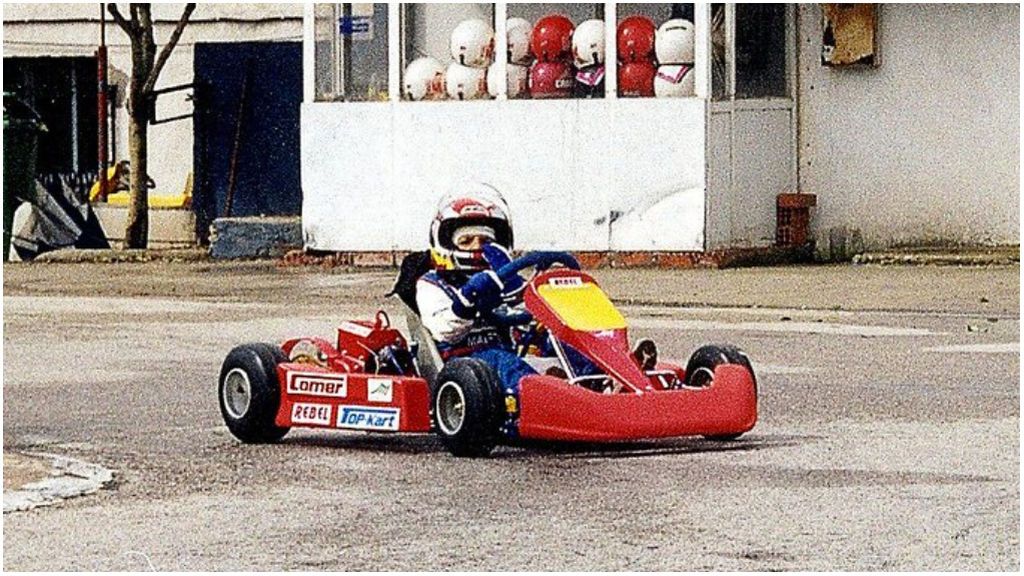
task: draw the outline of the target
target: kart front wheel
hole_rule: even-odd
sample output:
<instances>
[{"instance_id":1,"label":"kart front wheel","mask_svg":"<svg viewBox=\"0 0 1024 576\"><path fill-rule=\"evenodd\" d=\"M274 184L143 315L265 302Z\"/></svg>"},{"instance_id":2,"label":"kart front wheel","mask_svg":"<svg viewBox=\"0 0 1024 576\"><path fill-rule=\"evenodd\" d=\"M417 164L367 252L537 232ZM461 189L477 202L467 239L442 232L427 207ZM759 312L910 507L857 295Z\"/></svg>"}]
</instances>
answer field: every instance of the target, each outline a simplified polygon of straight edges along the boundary
<instances>
[{"instance_id":1,"label":"kart front wheel","mask_svg":"<svg viewBox=\"0 0 1024 576\"><path fill-rule=\"evenodd\" d=\"M754 389L756 395L756 377L748 356L737 347L729 345L708 345L700 348L693 353L687 364L685 372L685 384L690 387L705 388L713 386L715 367L724 364L733 364L740 365L748 370L754 382ZM704 436L709 440L722 441L734 440L740 437L742 433L715 435Z\"/></svg>"},{"instance_id":2,"label":"kart front wheel","mask_svg":"<svg viewBox=\"0 0 1024 576\"><path fill-rule=\"evenodd\" d=\"M496 445L499 437L500 417L500 388L497 377L491 367L478 359L470 358L457 358L447 363L438 375L432 398L437 433L445 447L451 454L461 457L481 457L489 455Z\"/></svg>"},{"instance_id":3,"label":"kart front wheel","mask_svg":"<svg viewBox=\"0 0 1024 576\"><path fill-rule=\"evenodd\" d=\"M224 362L220 374L218 392L221 413L230 432L243 443L261 443L278 441L290 430L286 427L280 427L275 424L275 419L280 403L280 390L277 375L277 364L288 361L282 350L278 346L262 343L252 343L238 346L229 353Z\"/></svg>"}]
</instances>

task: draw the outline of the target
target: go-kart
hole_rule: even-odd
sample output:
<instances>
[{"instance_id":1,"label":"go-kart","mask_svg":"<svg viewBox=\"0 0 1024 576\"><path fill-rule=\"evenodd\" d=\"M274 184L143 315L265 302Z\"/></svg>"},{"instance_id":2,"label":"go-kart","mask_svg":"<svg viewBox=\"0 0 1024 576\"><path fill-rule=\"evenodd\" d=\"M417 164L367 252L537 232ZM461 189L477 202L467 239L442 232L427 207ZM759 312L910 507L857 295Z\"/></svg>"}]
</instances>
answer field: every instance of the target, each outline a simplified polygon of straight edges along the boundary
<instances>
[{"instance_id":1,"label":"go-kart","mask_svg":"<svg viewBox=\"0 0 1024 576\"><path fill-rule=\"evenodd\" d=\"M420 433L435 431L446 448L456 456L487 456L499 443L512 443L520 439L600 442L691 436L731 440L754 428L757 416L757 383L748 357L733 346L703 346L693 353L685 368L665 362L644 367L630 349L625 320L591 276L581 270L570 253L534 251L496 270L505 285L519 285L518 293L507 295L509 301L524 304L526 313L513 314L518 328L510 328L518 353L539 372L521 379L518 390L502 387L493 368L475 358L457 357L443 363L435 344L410 304L408 339L392 325L385 311L379 311L374 321L341 322L335 343L319 337L293 338L280 345L259 343L237 346L227 355L220 373L218 393L222 415L230 432L244 443L276 442L293 427ZM569 355L582 356L597 370L579 376ZM533 268L533 276L524 282L520 273Z\"/></svg>"}]
</instances>

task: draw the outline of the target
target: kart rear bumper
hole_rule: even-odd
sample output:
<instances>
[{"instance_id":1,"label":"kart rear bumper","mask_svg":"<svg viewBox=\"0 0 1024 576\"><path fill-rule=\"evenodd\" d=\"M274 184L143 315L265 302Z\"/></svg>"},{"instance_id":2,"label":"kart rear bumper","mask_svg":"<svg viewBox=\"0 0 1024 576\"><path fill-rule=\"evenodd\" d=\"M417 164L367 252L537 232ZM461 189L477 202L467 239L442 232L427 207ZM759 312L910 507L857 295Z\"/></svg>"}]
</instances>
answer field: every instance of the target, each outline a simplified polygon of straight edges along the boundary
<instances>
[{"instance_id":1,"label":"kart rear bumper","mask_svg":"<svg viewBox=\"0 0 1024 576\"><path fill-rule=\"evenodd\" d=\"M519 408L519 435L523 438L551 440L590 441L611 441L697 435L726 435L743 433L753 428L757 418L757 395L755 383L749 371L739 365L721 365L716 368L713 385L709 388L646 392L642 394L624 393L606 395L568 384L565 380L543 375L528 376L521 382Z\"/></svg>"}]
</instances>

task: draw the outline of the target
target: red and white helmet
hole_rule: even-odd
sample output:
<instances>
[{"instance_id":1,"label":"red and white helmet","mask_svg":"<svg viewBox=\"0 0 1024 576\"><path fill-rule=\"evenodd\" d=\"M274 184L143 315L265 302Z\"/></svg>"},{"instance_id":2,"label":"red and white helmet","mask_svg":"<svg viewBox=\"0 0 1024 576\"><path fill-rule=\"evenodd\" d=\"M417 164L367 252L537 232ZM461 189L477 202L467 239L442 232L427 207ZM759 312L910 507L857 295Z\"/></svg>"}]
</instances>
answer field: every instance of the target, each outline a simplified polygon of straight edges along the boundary
<instances>
[{"instance_id":1,"label":"red and white helmet","mask_svg":"<svg viewBox=\"0 0 1024 576\"><path fill-rule=\"evenodd\" d=\"M603 20L591 19L583 22L575 29L572 38L572 50L575 66L581 68L603 63L605 59L605 45L604 24Z\"/></svg>"},{"instance_id":2,"label":"red and white helmet","mask_svg":"<svg viewBox=\"0 0 1024 576\"><path fill-rule=\"evenodd\" d=\"M574 83L572 68L569 64L563 61L554 61L550 62L538 61L530 68L529 79L529 88L531 97L535 99L566 98L571 97Z\"/></svg>"},{"instance_id":3,"label":"red and white helmet","mask_svg":"<svg viewBox=\"0 0 1024 576\"><path fill-rule=\"evenodd\" d=\"M528 67L521 65L509 63L507 65L507 98L514 99L528 97L529 93L528 78ZM497 65L493 65L488 69L487 76L487 89L489 94L493 97L497 97L500 86L500 79L497 72L498 68Z\"/></svg>"},{"instance_id":4,"label":"red and white helmet","mask_svg":"<svg viewBox=\"0 0 1024 576\"><path fill-rule=\"evenodd\" d=\"M618 70L618 95L624 97L655 97L654 82L657 69L654 64L646 60L632 62L620 63Z\"/></svg>"},{"instance_id":5,"label":"red and white helmet","mask_svg":"<svg viewBox=\"0 0 1024 576\"><path fill-rule=\"evenodd\" d=\"M494 45L494 34L492 28L482 20L476 19L468 19L459 23L452 32L450 39L450 49L452 57L456 62L465 66L483 69L490 65L493 59Z\"/></svg>"},{"instance_id":6,"label":"red and white helmet","mask_svg":"<svg viewBox=\"0 0 1024 576\"><path fill-rule=\"evenodd\" d=\"M617 44L618 58L623 62L637 62L650 60L654 48L656 29L652 21L643 16L631 16L622 20L617 29Z\"/></svg>"},{"instance_id":7,"label":"red and white helmet","mask_svg":"<svg viewBox=\"0 0 1024 576\"><path fill-rule=\"evenodd\" d=\"M443 196L440 201L430 231L431 256L435 267L440 270L480 270L488 267L481 251L458 250L454 241L455 233L461 229L468 228L493 232L494 242L511 251L514 246L512 225L507 203L498 190L486 183L463 185Z\"/></svg>"},{"instance_id":8,"label":"red and white helmet","mask_svg":"<svg viewBox=\"0 0 1024 576\"><path fill-rule=\"evenodd\" d=\"M663 65L658 68L654 81L654 93L657 98L687 97L695 95L695 76L691 65Z\"/></svg>"},{"instance_id":9,"label":"red and white helmet","mask_svg":"<svg viewBox=\"0 0 1024 576\"><path fill-rule=\"evenodd\" d=\"M443 66L436 59L429 57L421 57L408 64L403 77L403 89L406 98L413 101L439 99L444 97L445 93L444 79L445 73Z\"/></svg>"},{"instance_id":10,"label":"red and white helmet","mask_svg":"<svg viewBox=\"0 0 1024 576\"><path fill-rule=\"evenodd\" d=\"M462 65L453 61L448 67L445 76L445 89L449 97L456 100L466 100L483 99L487 98L486 75L486 70Z\"/></svg>"},{"instance_id":11,"label":"red and white helmet","mask_svg":"<svg viewBox=\"0 0 1024 576\"><path fill-rule=\"evenodd\" d=\"M558 15L550 15L539 20L533 30L531 37L531 48L534 55L540 62L551 62L565 60L570 54L574 26L570 20L564 16Z\"/></svg>"},{"instance_id":12,"label":"red and white helmet","mask_svg":"<svg viewBox=\"0 0 1024 576\"><path fill-rule=\"evenodd\" d=\"M527 20L520 18L509 18L507 21L507 40L508 62L515 64L529 64L531 59L530 46L530 41L532 26Z\"/></svg>"},{"instance_id":13,"label":"red and white helmet","mask_svg":"<svg viewBox=\"0 0 1024 576\"><path fill-rule=\"evenodd\" d=\"M694 64L695 31L693 23L688 20L676 18L666 21L657 30L655 41L655 52L659 65L676 64Z\"/></svg>"}]
</instances>

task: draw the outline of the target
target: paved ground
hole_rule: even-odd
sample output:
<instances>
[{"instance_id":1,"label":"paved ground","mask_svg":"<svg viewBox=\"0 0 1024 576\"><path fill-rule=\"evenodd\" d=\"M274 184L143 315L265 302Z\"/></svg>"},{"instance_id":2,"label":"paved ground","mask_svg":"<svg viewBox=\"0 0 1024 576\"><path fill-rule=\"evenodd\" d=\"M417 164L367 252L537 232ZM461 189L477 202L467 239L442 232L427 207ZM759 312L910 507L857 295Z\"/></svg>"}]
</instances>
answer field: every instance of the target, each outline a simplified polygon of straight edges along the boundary
<instances>
[{"instance_id":1,"label":"paved ground","mask_svg":"<svg viewBox=\"0 0 1024 576\"><path fill-rule=\"evenodd\" d=\"M118 470L113 488L54 507L4 515L4 570L245 570L249 569L410 570L1018 570L1020 566L1019 463L1019 267L963 268L845 266L662 272L600 270L595 274L621 303L637 334L655 336L667 357L684 359L699 343L734 342L750 352L761 385L761 419L753 432L733 444L686 439L617 446L502 448L488 461L451 459L432 437L293 431L280 446L242 446L232 439L221 422L213 389L226 350L243 341L272 341L296 334L330 334L336 321L373 312L391 274L275 268L266 264L151 263L4 265L4 450L60 453Z\"/></svg>"}]
</instances>

